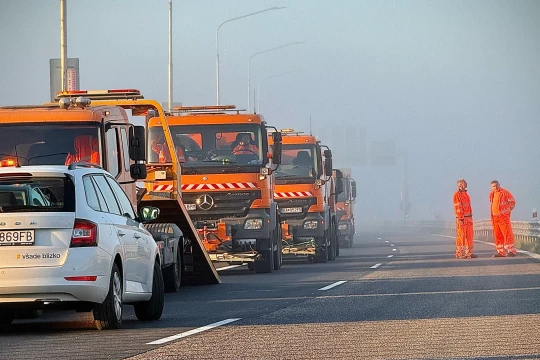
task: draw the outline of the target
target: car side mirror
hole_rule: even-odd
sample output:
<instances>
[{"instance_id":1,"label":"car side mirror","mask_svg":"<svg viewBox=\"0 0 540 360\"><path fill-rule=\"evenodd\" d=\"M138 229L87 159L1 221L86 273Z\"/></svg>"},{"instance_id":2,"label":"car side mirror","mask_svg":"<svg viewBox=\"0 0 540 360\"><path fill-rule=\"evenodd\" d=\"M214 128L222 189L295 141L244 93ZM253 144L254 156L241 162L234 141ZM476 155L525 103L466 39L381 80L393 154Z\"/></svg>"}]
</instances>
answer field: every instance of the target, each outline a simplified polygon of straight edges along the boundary
<instances>
[{"instance_id":1,"label":"car side mirror","mask_svg":"<svg viewBox=\"0 0 540 360\"><path fill-rule=\"evenodd\" d=\"M147 176L146 164L137 163L136 164L132 164L130 167L130 174L131 178L135 180L140 179L145 179Z\"/></svg>"},{"instance_id":2,"label":"car side mirror","mask_svg":"<svg viewBox=\"0 0 540 360\"><path fill-rule=\"evenodd\" d=\"M149 206L142 206L139 211L140 219L142 223L146 223L154 220L158 218L160 213L160 209L155 207Z\"/></svg>"},{"instance_id":3,"label":"car side mirror","mask_svg":"<svg viewBox=\"0 0 540 360\"><path fill-rule=\"evenodd\" d=\"M146 155L145 134L145 130L144 126L134 126L130 127L129 136L129 155L131 160L136 161L146 161Z\"/></svg>"}]
</instances>

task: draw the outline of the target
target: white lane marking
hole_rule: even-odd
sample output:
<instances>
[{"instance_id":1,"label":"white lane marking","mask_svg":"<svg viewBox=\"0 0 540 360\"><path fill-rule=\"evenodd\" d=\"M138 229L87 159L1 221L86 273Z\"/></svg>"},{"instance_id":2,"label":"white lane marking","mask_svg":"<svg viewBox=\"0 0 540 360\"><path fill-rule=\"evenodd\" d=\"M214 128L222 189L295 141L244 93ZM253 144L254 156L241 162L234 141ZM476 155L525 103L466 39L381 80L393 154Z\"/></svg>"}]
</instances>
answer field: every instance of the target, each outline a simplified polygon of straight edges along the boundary
<instances>
[{"instance_id":1,"label":"white lane marking","mask_svg":"<svg viewBox=\"0 0 540 360\"><path fill-rule=\"evenodd\" d=\"M540 287L529 287L527 288L520 288L498 289L472 290L455 290L445 291L423 292L416 292L394 293L361 294L339 295L323 295L316 297L320 299L323 298L343 298L366 297L379 297L402 296L433 295L456 294L495 293L499 292L506 293L504 292L531 291L536 291L540 290Z\"/></svg>"},{"instance_id":2,"label":"white lane marking","mask_svg":"<svg viewBox=\"0 0 540 360\"><path fill-rule=\"evenodd\" d=\"M240 320L242 318L235 318L231 319L227 319L201 327L175 335L154 341L146 344L149 345L158 345L175 340L189 336L209 330L226 324Z\"/></svg>"},{"instance_id":3,"label":"white lane marking","mask_svg":"<svg viewBox=\"0 0 540 360\"><path fill-rule=\"evenodd\" d=\"M384 242L389 243L389 241L387 240Z\"/></svg>"},{"instance_id":4,"label":"white lane marking","mask_svg":"<svg viewBox=\"0 0 540 360\"><path fill-rule=\"evenodd\" d=\"M335 287L340 285L348 281L339 281L334 283L319 289L317 290L323 291L328 290Z\"/></svg>"},{"instance_id":5,"label":"white lane marking","mask_svg":"<svg viewBox=\"0 0 540 360\"><path fill-rule=\"evenodd\" d=\"M397 249L393 248L392 251L397 251Z\"/></svg>"},{"instance_id":6,"label":"white lane marking","mask_svg":"<svg viewBox=\"0 0 540 360\"><path fill-rule=\"evenodd\" d=\"M394 247L396 245L394 244L390 244L390 246Z\"/></svg>"},{"instance_id":7,"label":"white lane marking","mask_svg":"<svg viewBox=\"0 0 540 360\"><path fill-rule=\"evenodd\" d=\"M243 265L231 265L229 266L228 266L221 268L216 269L216 271L221 271L230 269L242 266Z\"/></svg>"},{"instance_id":8,"label":"white lane marking","mask_svg":"<svg viewBox=\"0 0 540 360\"><path fill-rule=\"evenodd\" d=\"M388 258L392 258L393 256L394 255L389 255Z\"/></svg>"},{"instance_id":9,"label":"white lane marking","mask_svg":"<svg viewBox=\"0 0 540 360\"><path fill-rule=\"evenodd\" d=\"M381 238L377 238L379 240L383 240Z\"/></svg>"},{"instance_id":10,"label":"white lane marking","mask_svg":"<svg viewBox=\"0 0 540 360\"><path fill-rule=\"evenodd\" d=\"M377 263L379 264L376 264L369 268L374 269L375 269L382 265L382 263Z\"/></svg>"}]
</instances>

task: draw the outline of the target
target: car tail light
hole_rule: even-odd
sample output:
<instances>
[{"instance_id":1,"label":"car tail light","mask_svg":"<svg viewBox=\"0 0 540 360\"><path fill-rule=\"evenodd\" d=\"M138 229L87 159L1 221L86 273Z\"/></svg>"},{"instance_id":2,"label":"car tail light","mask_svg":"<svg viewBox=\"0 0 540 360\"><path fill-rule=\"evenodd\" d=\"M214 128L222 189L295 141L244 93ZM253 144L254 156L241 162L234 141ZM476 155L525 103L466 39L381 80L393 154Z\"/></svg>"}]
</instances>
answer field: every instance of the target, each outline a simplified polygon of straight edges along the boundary
<instances>
[{"instance_id":1,"label":"car tail light","mask_svg":"<svg viewBox=\"0 0 540 360\"><path fill-rule=\"evenodd\" d=\"M72 235L70 247L82 247L97 246L97 226L95 223L85 220L76 219L73 230Z\"/></svg>"},{"instance_id":2,"label":"car tail light","mask_svg":"<svg viewBox=\"0 0 540 360\"><path fill-rule=\"evenodd\" d=\"M92 281L92 282L97 280L97 276L69 276L67 277L63 277L68 281Z\"/></svg>"}]
</instances>

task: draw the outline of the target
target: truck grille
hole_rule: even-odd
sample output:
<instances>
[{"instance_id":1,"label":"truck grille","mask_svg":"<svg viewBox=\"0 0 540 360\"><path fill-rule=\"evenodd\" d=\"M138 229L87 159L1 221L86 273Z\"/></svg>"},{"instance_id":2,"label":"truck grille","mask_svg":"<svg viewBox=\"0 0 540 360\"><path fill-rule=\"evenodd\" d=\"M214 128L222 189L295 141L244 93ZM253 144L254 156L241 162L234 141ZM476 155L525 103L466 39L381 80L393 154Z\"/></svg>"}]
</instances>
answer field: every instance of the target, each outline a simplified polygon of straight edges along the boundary
<instances>
[{"instance_id":1,"label":"truck grille","mask_svg":"<svg viewBox=\"0 0 540 360\"><path fill-rule=\"evenodd\" d=\"M316 204L317 199L313 197L308 198L283 199L277 199L277 202L280 209L280 215L281 219L300 219L305 218L306 214L308 211L310 206ZM287 213L281 209L288 208L293 208L296 207L302 207L302 213Z\"/></svg>"},{"instance_id":2,"label":"truck grille","mask_svg":"<svg viewBox=\"0 0 540 360\"><path fill-rule=\"evenodd\" d=\"M187 208L188 212L194 221L214 220L225 217L245 217L247 214L254 200L261 198L261 190L254 191L220 192L182 192L182 199Z\"/></svg>"}]
</instances>

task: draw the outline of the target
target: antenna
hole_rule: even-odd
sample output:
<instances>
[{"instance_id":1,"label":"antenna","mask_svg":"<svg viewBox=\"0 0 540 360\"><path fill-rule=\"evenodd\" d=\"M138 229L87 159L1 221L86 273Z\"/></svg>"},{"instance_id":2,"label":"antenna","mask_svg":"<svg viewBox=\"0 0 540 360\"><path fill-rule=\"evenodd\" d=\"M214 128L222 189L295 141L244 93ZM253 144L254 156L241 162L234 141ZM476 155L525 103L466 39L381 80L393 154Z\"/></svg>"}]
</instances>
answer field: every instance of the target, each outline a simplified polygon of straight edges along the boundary
<instances>
[{"instance_id":1,"label":"antenna","mask_svg":"<svg viewBox=\"0 0 540 360\"><path fill-rule=\"evenodd\" d=\"M309 123L309 131L311 137L312 135L312 125L311 116L310 114Z\"/></svg>"}]
</instances>

